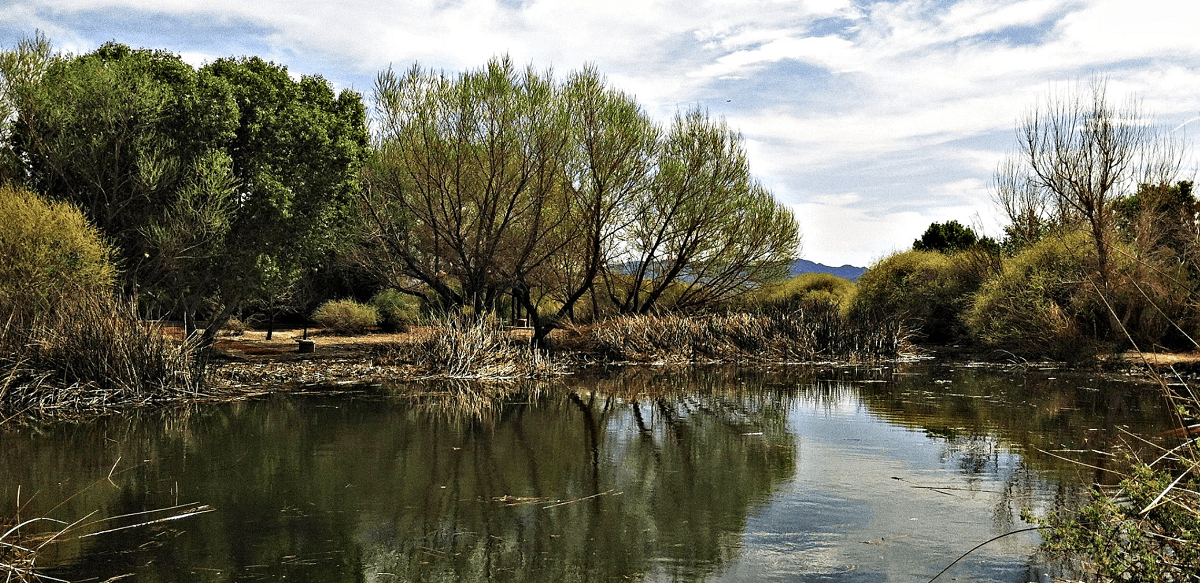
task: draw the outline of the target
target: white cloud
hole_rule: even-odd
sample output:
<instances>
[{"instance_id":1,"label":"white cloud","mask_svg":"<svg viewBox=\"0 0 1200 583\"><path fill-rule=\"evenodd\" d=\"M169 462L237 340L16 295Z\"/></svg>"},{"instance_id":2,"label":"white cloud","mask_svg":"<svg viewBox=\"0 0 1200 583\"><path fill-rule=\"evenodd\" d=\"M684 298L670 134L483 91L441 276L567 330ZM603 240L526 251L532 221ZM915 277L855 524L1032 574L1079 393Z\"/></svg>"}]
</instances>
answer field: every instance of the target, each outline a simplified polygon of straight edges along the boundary
<instances>
[{"instance_id":1,"label":"white cloud","mask_svg":"<svg viewBox=\"0 0 1200 583\"><path fill-rule=\"evenodd\" d=\"M906 248L931 221L990 214L986 194L994 166L1014 143L1013 123L1055 84L1107 74L1112 95L1139 92L1148 111L1174 126L1200 115L1200 35L1193 34L1200 6L1192 0L913 0L886 1L818 0L622 0L604 1L528 0L516 8L490 0L8 0L0 15L0 46L16 43L5 31L44 30L58 46L79 53L126 34L153 40L195 65L229 53L256 54L367 92L375 73L393 63L401 69L416 60L427 66L455 71L478 66L495 54L509 53L517 62L554 67L561 75L590 61L664 124L677 109L700 102L746 135L753 170L784 200L801 208L809 257L822 262L862 262L894 248ZM246 34L184 41L149 30L95 30L75 18L82 13L118 18L136 12L166 16L184 27L218 24Z\"/></svg>"}]
</instances>

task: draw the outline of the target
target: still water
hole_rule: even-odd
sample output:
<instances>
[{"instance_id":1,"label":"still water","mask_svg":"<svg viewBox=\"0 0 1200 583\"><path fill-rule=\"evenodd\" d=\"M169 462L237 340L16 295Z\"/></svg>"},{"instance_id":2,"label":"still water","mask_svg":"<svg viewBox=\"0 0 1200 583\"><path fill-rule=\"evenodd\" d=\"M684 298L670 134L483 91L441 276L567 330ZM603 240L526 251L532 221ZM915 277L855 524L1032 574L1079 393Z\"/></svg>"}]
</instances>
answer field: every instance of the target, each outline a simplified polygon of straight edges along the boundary
<instances>
[{"instance_id":1,"label":"still water","mask_svg":"<svg viewBox=\"0 0 1200 583\"><path fill-rule=\"evenodd\" d=\"M1167 429L1162 403L1154 386L1062 373L913 364L871 368L784 368L773 370L635 368L528 386L494 406L467 399L413 399L406 388L370 387L280 395L252 402L0 430L0 518L46 516L80 524L38 557L48 575L74 581L296 581L750 581L925 582L977 543L1026 525L1018 516L1022 507L1044 512L1078 496L1083 484L1105 479L1102 472L1061 458L1103 467L1111 461L1097 452L1133 434L1152 436ZM939 581L1047 582L1056 569L1037 555L1038 534L1026 532L991 543L954 566ZM166 521L188 508L206 512Z\"/></svg>"}]
</instances>

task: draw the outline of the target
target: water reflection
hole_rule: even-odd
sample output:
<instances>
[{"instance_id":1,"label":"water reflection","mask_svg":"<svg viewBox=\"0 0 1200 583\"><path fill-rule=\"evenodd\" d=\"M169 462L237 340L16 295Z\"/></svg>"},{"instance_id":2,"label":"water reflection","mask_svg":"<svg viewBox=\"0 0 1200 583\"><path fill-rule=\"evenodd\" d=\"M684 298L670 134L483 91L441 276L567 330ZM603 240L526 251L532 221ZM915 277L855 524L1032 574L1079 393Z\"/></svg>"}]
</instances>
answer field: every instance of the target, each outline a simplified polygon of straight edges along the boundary
<instances>
[{"instance_id":1,"label":"water reflection","mask_svg":"<svg viewBox=\"0 0 1200 583\"><path fill-rule=\"evenodd\" d=\"M458 387L440 386L442 393L460 391L463 399L411 398L411 388L362 388L336 395L285 396L192 411L117 417L0 433L0 495L11 502L21 486L24 516L75 518L97 510L95 519L190 502L210 504L216 513L61 543L42 562L53 575L75 580L102 580L132 572L138 581L432 581L811 580L872 581L926 579L971 545L1016 526L1020 507L1048 508L1076 494L1080 469L1054 456L1100 449L1124 427L1152 435L1158 428L1154 392L1081 378L1065 383L1039 375L1010 376L969 369L927 367L892 369L786 369L770 370L638 368L511 390L500 404L473 400ZM1036 536L998 542L959 569L958 577L986 581L1028 581L1046 577L1030 557Z\"/></svg>"}]
</instances>

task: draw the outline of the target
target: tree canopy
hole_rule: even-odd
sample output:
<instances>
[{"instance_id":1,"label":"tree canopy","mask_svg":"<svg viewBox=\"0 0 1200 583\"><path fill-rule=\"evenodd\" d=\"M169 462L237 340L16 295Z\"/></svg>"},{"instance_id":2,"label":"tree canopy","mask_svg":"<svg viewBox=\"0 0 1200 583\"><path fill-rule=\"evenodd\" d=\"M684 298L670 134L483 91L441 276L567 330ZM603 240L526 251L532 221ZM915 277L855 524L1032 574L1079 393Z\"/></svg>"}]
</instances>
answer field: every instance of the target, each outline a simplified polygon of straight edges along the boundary
<instances>
[{"instance_id":1,"label":"tree canopy","mask_svg":"<svg viewBox=\"0 0 1200 583\"><path fill-rule=\"evenodd\" d=\"M126 289L160 308L181 312L190 330L203 301L215 302L215 328L262 284L264 262L300 266L338 239L336 228L352 195L368 142L364 107L358 94L346 91L336 96L328 83L315 75L293 80L284 67L255 58L219 60L197 70L170 53L109 43L92 52L74 57L51 54L48 41L39 36L0 56L5 105L13 112L5 134L7 174L48 198L74 203L116 246Z\"/></svg>"},{"instance_id":2,"label":"tree canopy","mask_svg":"<svg viewBox=\"0 0 1200 583\"><path fill-rule=\"evenodd\" d=\"M551 73L515 67L508 58L496 58L480 68L453 76L413 67L402 75L390 70L379 76L374 97L379 124L362 207L370 225L368 240L397 266L398 288L450 307L468 306L476 310L491 310L508 293L528 312L538 338L546 336L602 279L611 305L621 312L647 312L665 304L678 308L697 308L733 297L759 281L781 278L798 249L799 233L794 217L750 176L741 136L698 109L680 115L666 134L648 119L633 99L613 89L591 67L571 74L565 82L556 81Z\"/></svg>"}]
</instances>

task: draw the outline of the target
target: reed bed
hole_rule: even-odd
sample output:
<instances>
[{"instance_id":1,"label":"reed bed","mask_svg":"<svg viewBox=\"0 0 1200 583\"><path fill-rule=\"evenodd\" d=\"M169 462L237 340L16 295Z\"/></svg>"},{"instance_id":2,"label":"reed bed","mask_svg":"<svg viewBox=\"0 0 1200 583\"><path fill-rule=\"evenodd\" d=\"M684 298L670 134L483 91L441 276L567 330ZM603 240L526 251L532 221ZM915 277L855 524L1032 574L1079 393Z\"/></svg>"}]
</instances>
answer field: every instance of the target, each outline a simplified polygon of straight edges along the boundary
<instances>
[{"instance_id":1,"label":"reed bed","mask_svg":"<svg viewBox=\"0 0 1200 583\"><path fill-rule=\"evenodd\" d=\"M563 373L562 368L552 360L548 352L536 347L529 341L516 339L493 318L450 315L433 324L433 331L414 342L398 346L380 360L380 364L413 364L429 378L489 379L543 378Z\"/></svg>"},{"instance_id":2,"label":"reed bed","mask_svg":"<svg viewBox=\"0 0 1200 583\"><path fill-rule=\"evenodd\" d=\"M674 314L631 316L614 319L599 326L594 332L597 345L608 357L617 360L687 362L712 361L794 361L871 360L898 356L909 347L908 332L898 319L866 318L853 321L842 315L834 302L803 302L786 306L775 306L757 313L735 313L688 316Z\"/></svg>"},{"instance_id":3,"label":"reed bed","mask_svg":"<svg viewBox=\"0 0 1200 583\"><path fill-rule=\"evenodd\" d=\"M132 302L111 298L92 298L62 306L51 312L32 316L9 309L0 328L0 412L6 415L22 412L67 412L140 405L197 394L203 381L203 365L197 345L191 341L179 341L168 338L157 323L139 320Z\"/></svg>"}]
</instances>

